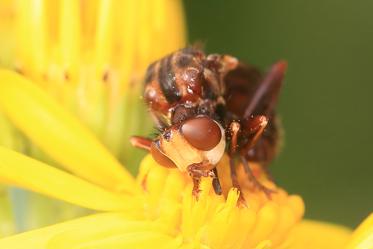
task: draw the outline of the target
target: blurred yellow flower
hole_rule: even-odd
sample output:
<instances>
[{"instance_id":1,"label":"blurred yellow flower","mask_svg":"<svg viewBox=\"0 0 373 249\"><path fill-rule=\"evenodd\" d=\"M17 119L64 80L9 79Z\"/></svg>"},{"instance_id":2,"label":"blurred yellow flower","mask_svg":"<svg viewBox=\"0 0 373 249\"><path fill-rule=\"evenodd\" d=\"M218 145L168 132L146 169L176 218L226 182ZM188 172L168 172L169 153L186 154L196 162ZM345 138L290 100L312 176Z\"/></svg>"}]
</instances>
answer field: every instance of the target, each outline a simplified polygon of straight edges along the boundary
<instances>
[{"instance_id":1,"label":"blurred yellow flower","mask_svg":"<svg viewBox=\"0 0 373 249\"><path fill-rule=\"evenodd\" d=\"M0 65L18 72L40 87L89 128L119 161L132 166L129 171L136 172L138 163L144 152L133 148L128 141L131 134L149 135L152 125L142 100L142 75L148 64L162 56L185 45L184 19L180 0L162 0L158 1L140 0L53 0L5 0L0 2ZM0 213L10 213L9 207L12 206L18 230L22 231L26 229L73 217L88 211L56 202L46 201L43 197L18 190L3 191L4 196L9 195L13 205L0 205ZM45 162L56 165L58 164L43 152L43 148L32 143L27 139L0 113L0 145L16 150ZM38 208L45 210L42 214L35 213ZM56 208L60 209L57 215L53 213Z\"/></svg>"},{"instance_id":2,"label":"blurred yellow flower","mask_svg":"<svg viewBox=\"0 0 373 249\"><path fill-rule=\"evenodd\" d=\"M125 0L57 0L53 1L41 0L19 1L15 0L6 4L12 17L9 26L13 28L15 34L12 63L14 69L40 86L91 129L115 156L126 163L133 164L134 158L139 158L139 150L135 150L129 143L129 136L135 133L142 134L150 132L152 122L141 122L149 119L142 100L138 97L142 96L142 75L149 63L185 45L184 19L180 0L163 0L157 1L141 0L137 1Z\"/></svg>"},{"instance_id":3,"label":"blurred yellow flower","mask_svg":"<svg viewBox=\"0 0 373 249\"><path fill-rule=\"evenodd\" d=\"M85 127L52 98L30 81L14 72L0 71L0 108L18 128L24 132L31 140L72 173L68 173L5 148L0 148L0 182L25 188L87 208L105 212L17 235L0 240L0 248L45 248L49 249L76 248L151 248L155 245L160 248L252 248L257 249L280 248L333 248L366 249L371 248L373 232L372 215L352 236L348 229L322 223L307 221L300 222L304 211L303 200L298 196L289 195L264 177L259 167L253 169L263 184L277 190L272 199L267 199L263 193L257 190L246 180L242 178L243 193L248 201L246 208L237 205L238 193L227 180L227 161L225 157L218 167L222 175L225 197L215 195L211 189L210 179L203 179L201 198L197 201L191 196L192 184L191 179L177 170L166 169L156 164L149 155L143 160L138 177L134 179Z\"/></svg>"}]
</instances>

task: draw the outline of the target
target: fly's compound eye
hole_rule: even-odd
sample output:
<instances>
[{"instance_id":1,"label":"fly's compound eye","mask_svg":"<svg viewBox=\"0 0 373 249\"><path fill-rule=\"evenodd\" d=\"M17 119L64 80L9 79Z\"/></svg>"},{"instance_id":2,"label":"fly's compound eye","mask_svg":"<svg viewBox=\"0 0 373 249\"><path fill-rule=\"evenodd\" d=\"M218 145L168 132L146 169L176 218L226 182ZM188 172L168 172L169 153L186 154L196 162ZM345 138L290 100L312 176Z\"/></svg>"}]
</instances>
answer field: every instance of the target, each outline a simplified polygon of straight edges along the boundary
<instances>
[{"instance_id":1,"label":"fly's compound eye","mask_svg":"<svg viewBox=\"0 0 373 249\"><path fill-rule=\"evenodd\" d=\"M173 161L169 158L161 151L160 146L160 141L158 140L151 142L151 146L150 151L154 160L159 164L165 167L170 168L176 168L176 166Z\"/></svg>"},{"instance_id":2,"label":"fly's compound eye","mask_svg":"<svg viewBox=\"0 0 373 249\"><path fill-rule=\"evenodd\" d=\"M210 118L206 117L196 117L198 118L191 119L185 122L181 127L181 132L184 137L187 141L190 144L194 147L200 150L209 151L216 147L220 142L222 138L222 132L220 127L215 121Z\"/></svg>"}]
</instances>

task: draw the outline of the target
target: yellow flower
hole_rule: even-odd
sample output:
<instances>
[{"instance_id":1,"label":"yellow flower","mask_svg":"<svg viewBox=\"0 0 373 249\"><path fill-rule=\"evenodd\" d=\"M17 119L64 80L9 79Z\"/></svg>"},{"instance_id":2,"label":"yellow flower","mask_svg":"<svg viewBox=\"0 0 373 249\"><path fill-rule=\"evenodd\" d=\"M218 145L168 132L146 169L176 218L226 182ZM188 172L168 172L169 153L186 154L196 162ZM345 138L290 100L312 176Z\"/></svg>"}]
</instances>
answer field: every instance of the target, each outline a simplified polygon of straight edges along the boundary
<instances>
[{"instance_id":1,"label":"yellow flower","mask_svg":"<svg viewBox=\"0 0 373 249\"><path fill-rule=\"evenodd\" d=\"M180 0L162 0L158 1L138 0L52 0L6 0L0 2L0 64L20 73L52 96L65 108L89 128L119 161L132 166L129 171L136 173L139 160L145 153L130 146L129 137L134 134L148 135L151 131L152 123L141 99L143 85L141 77L148 64L162 56L185 45L184 19ZM71 205L66 213L66 205L56 202L47 201L40 196L13 189L3 194L11 194L14 214L17 219L17 229L20 230L62 220L86 211L78 208L73 211ZM56 165L55 161L45 154L42 148L30 142L12 126L0 112L0 145L17 150L45 162ZM58 215L50 214L56 207L62 210ZM38 207L46 211L42 214L33 214ZM9 205L3 205L1 211L9 213ZM21 209L27 209L27 219L20 214Z\"/></svg>"},{"instance_id":2,"label":"yellow flower","mask_svg":"<svg viewBox=\"0 0 373 249\"><path fill-rule=\"evenodd\" d=\"M25 78L9 71L0 71L0 109L5 112L11 121L47 153L72 173L69 173L5 148L0 148L0 182L25 188L87 208L103 212L63 223L13 236L0 240L0 248L36 248L40 249L85 248L153 248L156 244L158 248L252 248L258 249L279 248L331 248L364 249L372 248L373 228L373 216L369 217L353 235L348 229L318 222L306 221L300 222L304 209L302 199L298 196L289 195L264 177L259 167L254 167L254 172L267 187L275 188L277 192L270 201L262 192L254 189L247 180L242 178L243 193L248 201L246 206L237 205L238 191L229 187L227 172L228 159L224 158L218 167L222 175L225 197L215 195L211 189L210 179L203 179L201 197L197 201L191 196L192 184L190 178L176 170L165 169L157 165L149 155L143 160L138 178L134 179L82 124L42 90Z\"/></svg>"},{"instance_id":3,"label":"yellow flower","mask_svg":"<svg viewBox=\"0 0 373 249\"><path fill-rule=\"evenodd\" d=\"M90 1L76 0L31 0L29 1L14 1L8 4L13 17L10 25L15 33L15 43L13 51L12 67L56 98L61 104L88 126L112 153L124 163L133 164L139 156L139 150L135 150L129 143L129 136L135 134L148 134L152 126L143 103L139 97L142 93L142 77L147 66L153 61L185 45L184 25L180 0L164 0L156 1L140 0L136 1L126 0L94 0ZM140 122L145 120L150 122Z\"/></svg>"}]
</instances>

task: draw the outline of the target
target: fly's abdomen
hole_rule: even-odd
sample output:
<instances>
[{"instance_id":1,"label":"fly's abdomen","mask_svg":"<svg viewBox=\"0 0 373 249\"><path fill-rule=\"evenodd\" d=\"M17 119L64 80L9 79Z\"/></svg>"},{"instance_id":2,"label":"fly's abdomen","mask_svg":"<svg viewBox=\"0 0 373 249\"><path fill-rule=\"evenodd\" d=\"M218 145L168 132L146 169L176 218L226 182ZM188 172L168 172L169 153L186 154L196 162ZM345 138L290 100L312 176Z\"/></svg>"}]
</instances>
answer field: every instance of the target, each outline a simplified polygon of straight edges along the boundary
<instances>
[{"instance_id":1,"label":"fly's abdomen","mask_svg":"<svg viewBox=\"0 0 373 249\"><path fill-rule=\"evenodd\" d=\"M172 54L150 65L147 71L145 82L145 86L144 97L147 104L153 111L167 115L167 113L170 109L178 104L188 102L192 104L199 101L202 97L202 91L204 83L203 72L204 68L203 65L204 53L190 49L183 49Z\"/></svg>"}]
</instances>

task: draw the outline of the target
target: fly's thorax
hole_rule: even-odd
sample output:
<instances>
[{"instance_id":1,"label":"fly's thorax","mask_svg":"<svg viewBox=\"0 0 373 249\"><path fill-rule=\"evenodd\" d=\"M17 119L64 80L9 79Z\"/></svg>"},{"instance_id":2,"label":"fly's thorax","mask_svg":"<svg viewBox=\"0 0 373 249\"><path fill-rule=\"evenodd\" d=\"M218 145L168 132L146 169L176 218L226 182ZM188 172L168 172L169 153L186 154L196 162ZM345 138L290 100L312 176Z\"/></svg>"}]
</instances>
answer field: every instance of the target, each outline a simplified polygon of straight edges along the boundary
<instances>
[{"instance_id":1,"label":"fly's thorax","mask_svg":"<svg viewBox=\"0 0 373 249\"><path fill-rule=\"evenodd\" d=\"M224 154L226 142L225 139L225 135L223 127L217 122L208 117L201 116L186 121L178 125L173 126L158 137L156 144L158 151L155 153L160 153L172 162L180 171L187 171L189 165L204 162L210 164L212 168L218 163ZM166 159L158 160L155 158L160 164L167 161Z\"/></svg>"}]
</instances>

